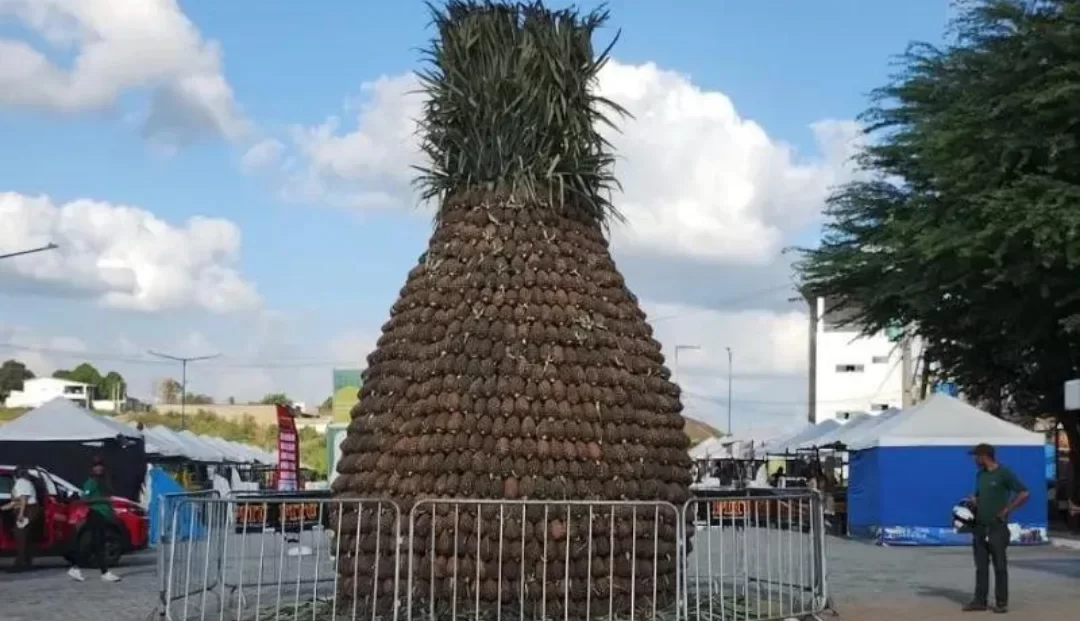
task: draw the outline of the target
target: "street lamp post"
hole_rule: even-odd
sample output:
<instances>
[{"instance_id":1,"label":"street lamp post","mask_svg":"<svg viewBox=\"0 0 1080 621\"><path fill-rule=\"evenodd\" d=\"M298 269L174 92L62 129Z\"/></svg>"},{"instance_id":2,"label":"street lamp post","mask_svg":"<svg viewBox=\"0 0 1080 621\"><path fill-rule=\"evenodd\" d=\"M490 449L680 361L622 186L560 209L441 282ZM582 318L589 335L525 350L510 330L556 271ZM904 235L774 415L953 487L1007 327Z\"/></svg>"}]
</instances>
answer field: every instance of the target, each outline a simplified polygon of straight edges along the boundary
<instances>
[{"instance_id":1,"label":"street lamp post","mask_svg":"<svg viewBox=\"0 0 1080 621\"><path fill-rule=\"evenodd\" d=\"M221 354L216 354L194 357L182 357L156 352L150 349L149 354L158 357L174 361L180 362L182 367L181 398L180 404L181 410L181 429L186 429L186 371L188 363L216 358Z\"/></svg>"},{"instance_id":2,"label":"street lamp post","mask_svg":"<svg viewBox=\"0 0 1080 621\"><path fill-rule=\"evenodd\" d=\"M674 370L673 368L675 382L677 383L680 378L679 367L679 351L696 350L701 350L700 346L696 345L680 345L676 344L674 348L674 357L673 361Z\"/></svg>"},{"instance_id":3,"label":"street lamp post","mask_svg":"<svg viewBox=\"0 0 1080 621\"><path fill-rule=\"evenodd\" d=\"M0 260L41 252L58 249L58 245L54 243L50 243L44 246L8 253L0 254Z\"/></svg>"},{"instance_id":4,"label":"street lamp post","mask_svg":"<svg viewBox=\"0 0 1080 621\"><path fill-rule=\"evenodd\" d=\"M733 372L732 368L733 352L731 347L725 347L728 358L728 374L727 407L727 434L732 436L732 380Z\"/></svg>"}]
</instances>

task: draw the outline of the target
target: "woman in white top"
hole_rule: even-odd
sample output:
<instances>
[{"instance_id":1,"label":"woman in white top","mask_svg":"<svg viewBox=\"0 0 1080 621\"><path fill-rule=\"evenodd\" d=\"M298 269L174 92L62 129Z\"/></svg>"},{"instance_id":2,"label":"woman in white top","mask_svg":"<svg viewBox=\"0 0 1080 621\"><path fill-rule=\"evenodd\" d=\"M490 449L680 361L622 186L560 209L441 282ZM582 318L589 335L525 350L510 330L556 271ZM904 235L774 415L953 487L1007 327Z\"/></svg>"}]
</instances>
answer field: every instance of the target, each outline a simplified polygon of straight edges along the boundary
<instances>
[{"instance_id":1,"label":"woman in white top","mask_svg":"<svg viewBox=\"0 0 1080 621\"><path fill-rule=\"evenodd\" d=\"M40 512L39 502L36 489L26 468L21 465L14 470L15 480L11 494L11 500L0 508L0 510L12 511L16 512L14 523L14 536L16 544L16 559L12 570L19 571L29 569L32 561L30 534L35 526Z\"/></svg>"}]
</instances>

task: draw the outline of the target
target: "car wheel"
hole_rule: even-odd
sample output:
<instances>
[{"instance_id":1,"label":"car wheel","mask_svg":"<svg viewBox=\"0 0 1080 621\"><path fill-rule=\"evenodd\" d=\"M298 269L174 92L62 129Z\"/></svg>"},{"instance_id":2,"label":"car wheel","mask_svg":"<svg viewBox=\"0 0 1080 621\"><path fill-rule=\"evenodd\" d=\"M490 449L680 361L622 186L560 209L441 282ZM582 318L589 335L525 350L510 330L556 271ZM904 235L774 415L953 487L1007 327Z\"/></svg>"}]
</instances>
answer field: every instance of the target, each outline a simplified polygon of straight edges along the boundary
<instances>
[{"instance_id":1,"label":"car wheel","mask_svg":"<svg viewBox=\"0 0 1080 621\"><path fill-rule=\"evenodd\" d=\"M125 539L122 527L113 525L107 528L105 532L105 546L108 565L111 568L118 565L125 551ZM84 528L79 537L79 555L80 565L87 568L95 568L98 564L90 532Z\"/></svg>"}]
</instances>

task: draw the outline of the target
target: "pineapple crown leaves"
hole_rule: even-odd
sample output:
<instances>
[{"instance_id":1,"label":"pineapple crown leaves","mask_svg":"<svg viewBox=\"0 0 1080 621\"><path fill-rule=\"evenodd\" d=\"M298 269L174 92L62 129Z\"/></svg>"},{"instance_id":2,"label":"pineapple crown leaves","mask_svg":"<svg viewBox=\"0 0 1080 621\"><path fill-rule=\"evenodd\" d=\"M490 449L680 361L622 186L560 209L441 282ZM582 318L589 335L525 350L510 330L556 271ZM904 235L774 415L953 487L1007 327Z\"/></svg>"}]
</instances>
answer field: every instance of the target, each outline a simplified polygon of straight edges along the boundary
<instances>
[{"instance_id":1,"label":"pineapple crown leaves","mask_svg":"<svg viewBox=\"0 0 1080 621\"><path fill-rule=\"evenodd\" d=\"M612 118L630 116L623 107L595 93L596 80L618 36L600 53L595 54L591 37L609 18L603 7L583 15L573 8L552 11L538 2L513 2L486 0L448 0L441 9L429 4L436 33L423 55L425 65L417 74L426 100L419 123L422 150L430 164L417 167L415 182L423 200L443 200L435 220L440 220L454 195L473 191L506 193L529 206L563 212L573 210L602 225L623 220L610 198L621 187L613 172L615 157L610 143L600 134L601 125L618 130Z\"/></svg>"}]
</instances>

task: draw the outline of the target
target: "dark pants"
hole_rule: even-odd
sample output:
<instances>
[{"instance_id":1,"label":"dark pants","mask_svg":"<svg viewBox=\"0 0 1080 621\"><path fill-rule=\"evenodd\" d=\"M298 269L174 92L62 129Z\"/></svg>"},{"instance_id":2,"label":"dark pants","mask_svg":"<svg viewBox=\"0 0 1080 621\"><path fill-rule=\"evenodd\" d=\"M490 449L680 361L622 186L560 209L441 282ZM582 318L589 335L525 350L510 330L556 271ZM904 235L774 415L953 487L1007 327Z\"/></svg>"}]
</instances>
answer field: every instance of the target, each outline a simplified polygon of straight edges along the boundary
<instances>
[{"instance_id":1,"label":"dark pants","mask_svg":"<svg viewBox=\"0 0 1080 621\"><path fill-rule=\"evenodd\" d=\"M973 547L976 572L975 603L988 604L989 584L989 570L992 562L994 570L995 599L998 606L1008 605L1008 576L1006 552L1010 538L1007 525L1001 522L988 525L977 525L973 532Z\"/></svg>"},{"instance_id":2,"label":"dark pants","mask_svg":"<svg viewBox=\"0 0 1080 621\"><path fill-rule=\"evenodd\" d=\"M106 518L96 511L90 510L87 515L86 527L91 539L91 550L95 557L98 567L103 574L109 571L107 550L106 545L109 522Z\"/></svg>"},{"instance_id":3,"label":"dark pants","mask_svg":"<svg viewBox=\"0 0 1080 621\"><path fill-rule=\"evenodd\" d=\"M14 567L18 569L30 568L33 558L33 536L39 526L38 521L40 514L38 505L28 505L24 511L24 515L29 521L25 527L20 528L16 525L13 532L16 548L16 553Z\"/></svg>"}]
</instances>

